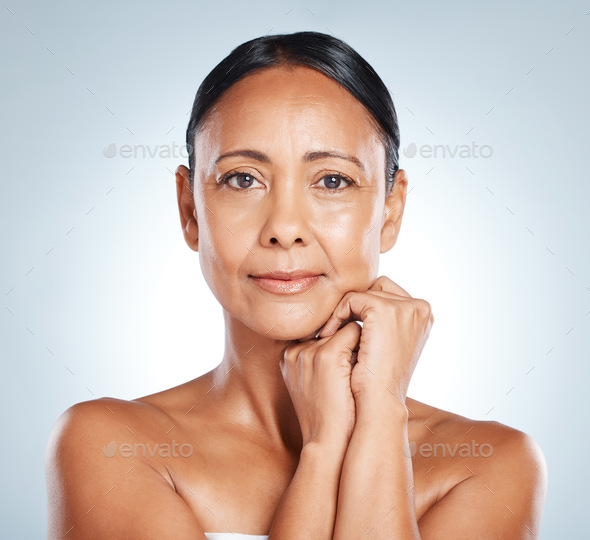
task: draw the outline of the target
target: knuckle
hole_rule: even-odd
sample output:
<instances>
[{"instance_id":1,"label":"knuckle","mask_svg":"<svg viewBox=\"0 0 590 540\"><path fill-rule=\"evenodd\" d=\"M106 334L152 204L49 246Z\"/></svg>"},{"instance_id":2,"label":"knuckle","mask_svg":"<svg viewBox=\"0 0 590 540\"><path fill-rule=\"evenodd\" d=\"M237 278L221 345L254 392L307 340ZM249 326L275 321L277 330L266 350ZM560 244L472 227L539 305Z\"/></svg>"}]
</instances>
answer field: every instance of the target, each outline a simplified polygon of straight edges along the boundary
<instances>
[{"instance_id":1,"label":"knuckle","mask_svg":"<svg viewBox=\"0 0 590 540\"><path fill-rule=\"evenodd\" d=\"M336 365L345 365L348 363L350 363L353 352L348 350L343 351L342 350L338 351L334 358Z\"/></svg>"},{"instance_id":2,"label":"knuckle","mask_svg":"<svg viewBox=\"0 0 590 540\"><path fill-rule=\"evenodd\" d=\"M299 347L290 347L285 350L285 351L282 358L282 363L285 365L289 365L293 364L296 360L299 353L300 349Z\"/></svg>"},{"instance_id":3,"label":"knuckle","mask_svg":"<svg viewBox=\"0 0 590 540\"><path fill-rule=\"evenodd\" d=\"M351 321L345 325L346 328L350 327L351 330L354 330L354 333L359 334L361 334L360 333L362 329L361 325L356 321Z\"/></svg>"},{"instance_id":4,"label":"knuckle","mask_svg":"<svg viewBox=\"0 0 590 540\"><path fill-rule=\"evenodd\" d=\"M407 308L404 303L397 300L392 301L384 298L382 299L383 305L383 309L385 309L389 314L393 316L397 316Z\"/></svg>"},{"instance_id":5,"label":"knuckle","mask_svg":"<svg viewBox=\"0 0 590 540\"><path fill-rule=\"evenodd\" d=\"M373 287L377 289L382 288L382 286L385 280L385 276L381 275L374 281L373 286Z\"/></svg>"},{"instance_id":6,"label":"knuckle","mask_svg":"<svg viewBox=\"0 0 590 540\"><path fill-rule=\"evenodd\" d=\"M349 301L351 297L355 294L356 291L347 291L343 296L341 300L338 305L338 309L339 309Z\"/></svg>"},{"instance_id":7,"label":"knuckle","mask_svg":"<svg viewBox=\"0 0 590 540\"><path fill-rule=\"evenodd\" d=\"M308 347L306 348L302 348L299 352L296 358L297 362L306 364L312 361L314 357L313 351Z\"/></svg>"},{"instance_id":8,"label":"knuckle","mask_svg":"<svg viewBox=\"0 0 590 540\"><path fill-rule=\"evenodd\" d=\"M431 304L427 301L423 299L417 299L418 309L419 312L421 313L426 317L430 317L432 310Z\"/></svg>"}]
</instances>

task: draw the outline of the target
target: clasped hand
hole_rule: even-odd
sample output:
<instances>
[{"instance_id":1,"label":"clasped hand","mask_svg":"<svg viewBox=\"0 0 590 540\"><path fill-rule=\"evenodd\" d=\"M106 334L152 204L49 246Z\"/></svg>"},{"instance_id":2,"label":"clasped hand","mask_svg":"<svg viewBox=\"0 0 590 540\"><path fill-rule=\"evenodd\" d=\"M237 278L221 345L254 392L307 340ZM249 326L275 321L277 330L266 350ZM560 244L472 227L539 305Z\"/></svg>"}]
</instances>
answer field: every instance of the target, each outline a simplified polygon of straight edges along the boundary
<instances>
[{"instance_id":1,"label":"clasped hand","mask_svg":"<svg viewBox=\"0 0 590 540\"><path fill-rule=\"evenodd\" d=\"M366 292L350 291L344 295L319 333L319 338L296 342L287 348L280 362L281 371L295 408L302 432L303 444L314 442L345 444L349 441L359 414L368 415L376 414L384 400L392 399L405 406L406 393L414 370L431 330L434 320L430 304L425 300L413 297L386 276L380 276Z\"/></svg>"}]
</instances>

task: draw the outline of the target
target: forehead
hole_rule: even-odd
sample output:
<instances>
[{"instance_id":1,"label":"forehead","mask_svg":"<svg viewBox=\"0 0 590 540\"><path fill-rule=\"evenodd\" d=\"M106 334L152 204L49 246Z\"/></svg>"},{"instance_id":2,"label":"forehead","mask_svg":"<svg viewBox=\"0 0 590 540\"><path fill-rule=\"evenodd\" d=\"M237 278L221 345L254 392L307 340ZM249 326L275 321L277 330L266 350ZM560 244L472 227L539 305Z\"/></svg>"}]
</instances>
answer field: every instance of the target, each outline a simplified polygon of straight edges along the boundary
<instances>
[{"instance_id":1,"label":"forehead","mask_svg":"<svg viewBox=\"0 0 590 540\"><path fill-rule=\"evenodd\" d=\"M368 174L378 174L384 167L385 152L371 116L361 103L344 88L328 77L315 70L302 67L275 67L256 72L239 81L226 91L211 110L203 127L195 141L195 154L198 166L208 168L218 155L226 151L244 148L260 150L278 159L299 159L308 150L335 150L356 156L365 164Z\"/></svg>"}]
</instances>

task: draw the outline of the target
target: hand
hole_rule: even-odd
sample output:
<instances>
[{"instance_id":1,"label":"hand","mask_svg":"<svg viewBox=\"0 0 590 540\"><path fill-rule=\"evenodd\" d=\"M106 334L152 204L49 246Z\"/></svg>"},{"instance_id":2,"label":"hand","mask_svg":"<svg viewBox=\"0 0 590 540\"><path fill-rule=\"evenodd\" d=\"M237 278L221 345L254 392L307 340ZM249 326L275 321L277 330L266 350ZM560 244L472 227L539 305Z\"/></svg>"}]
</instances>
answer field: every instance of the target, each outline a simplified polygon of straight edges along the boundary
<instances>
[{"instance_id":1,"label":"hand","mask_svg":"<svg viewBox=\"0 0 590 540\"><path fill-rule=\"evenodd\" d=\"M374 403L379 403L384 395L392 395L405 406L406 395L410 380L434 322L431 306L427 301L410 296L404 289L385 276L380 276L366 292L349 291L345 294L318 335L323 337L337 331L341 322L355 319L363 322L357 361L351 373L351 387L357 409L360 403L373 400Z\"/></svg>"},{"instance_id":2,"label":"hand","mask_svg":"<svg viewBox=\"0 0 590 540\"><path fill-rule=\"evenodd\" d=\"M321 339L314 339L298 342L288 347L279 363L283 377L291 398L300 424L304 446L310 442L317 442L346 449L354 428L356 416L355 403L350 384L352 367L353 351L358 345L361 331L360 324L351 321L328 337Z\"/></svg>"}]
</instances>

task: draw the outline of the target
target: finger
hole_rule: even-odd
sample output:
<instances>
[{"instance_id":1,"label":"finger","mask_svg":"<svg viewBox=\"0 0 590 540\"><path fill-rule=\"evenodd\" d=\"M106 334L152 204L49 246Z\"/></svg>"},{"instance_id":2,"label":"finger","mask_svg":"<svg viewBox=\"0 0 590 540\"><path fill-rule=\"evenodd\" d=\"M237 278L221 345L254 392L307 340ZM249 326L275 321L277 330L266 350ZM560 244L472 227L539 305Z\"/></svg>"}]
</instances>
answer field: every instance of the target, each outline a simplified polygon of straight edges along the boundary
<instances>
[{"instance_id":1,"label":"finger","mask_svg":"<svg viewBox=\"0 0 590 540\"><path fill-rule=\"evenodd\" d=\"M316 334L316 338L296 340L292 340L289 345L285 349L281 362L285 361L288 357L292 360L296 359L302 350L311 348L315 349L327 342L335 335L333 334L323 337L318 337L319 331Z\"/></svg>"},{"instance_id":2,"label":"finger","mask_svg":"<svg viewBox=\"0 0 590 540\"><path fill-rule=\"evenodd\" d=\"M375 306L368 301L371 297L376 295L370 295L365 292L349 291L343 297L337 305L329 319L327 320L319 334L322 338L328 336L335 334L335 333L342 322L351 319L365 320L369 312L374 310Z\"/></svg>"},{"instance_id":3,"label":"finger","mask_svg":"<svg viewBox=\"0 0 590 540\"><path fill-rule=\"evenodd\" d=\"M395 300L406 301L411 297L401 296L397 294L381 291L377 291L367 290L366 293L385 298L389 300ZM362 319L353 313L349 317L343 320L338 323L338 328L342 328L346 324L352 321L357 321ZM320 329L316 335L319 336L322 329L325 327L325 323ZM328 337L332 336L332 333L328 333Z\"/></svg>"},{"instance_id":4,"label":"finger","mask_svg":"<svg viewBox=\"0 0 590 540\"><path fill-rule=\"evenodd\" d=\"M395 300L405 302L409 302L420 310L427 311L429 312L429 318L432 323L434 322L434 316L432 312L432 307L429 302L428 302L423 299L410 296L401 296L395 293L386 292L378 290L368 290L366 294L371 294L376 296L380 296L387 299L391 300Z\"/></svg>"},{"instance_id":5,"label":"finger","mask_svg":"<svg viewBox=\"0 0 590 540\"><path fill-rule=\"evenodd\" d=\"M381 290L368 290L364 293L357 291L351 291L345 295L337 305L331 316L322 327L317 335L321 338L332 335L340 328L351 321L363 321L366 316L363 316L363 309L361 303L357 309L353 309L350 304L346 305L346 311L342 311L348 297L353 294L356 296L361 295L365 295L374 296L386 299L390 302L407 302L420 311L428 311L433 322L434 320L431 305L426 301L422 299L409 296L404 296L394 293Z\"/></svg>"},{"instance_id":6,"label":"finger","mask_svg":"<svg viewBox=\"0 0 590 540\"><path fill-rule=\"evenodd\" d=\"M383 276L379 276L368 290L371 291L383 291L392 293L407 297L411 297L411 295L400 286L385 275L381 275Z\"/></svg>"},{"instance_id":7,"label":"finger","mask_svg":"<svg viewBox=\"0 0 590 540\"><path fill-rule=\"evenodd\" d=\"M370 290L370 289L365 292L372 295L378 296L392 300L406 301L415 297L403 295L383 290Z\"/></svg>"},{"instance_id":8,"label":"finger","mask_svg":"<svg viewBox=\"0 0 590 540\"><path fill-rule=\"evenodd\" d=\"M326 339L325 343L321 347L322 354L324 353L329 357L334 357L342 353L346 354L348 358L354 359L356 355L354 350L356 349L359 343L362 329L358 322L352 321L341 328L332 336Z\"/></svg>"},{"instance_id":9,"label":"finger","mask_svg":"<svg viewBox=\"0 0 590 540\"><path fill-rule=\"evenodd\" d=\"M279 366L282 372L288 364L293 365L303 350L322 350L326 356L333 357L343 353L347 355L351 355L354 361L356 358L356 351L360 341L361 327L356 321L348 324L332 335L314 340L310 340L295 344L288 347L279 361Z\"/></svg>"}]
</instances>

